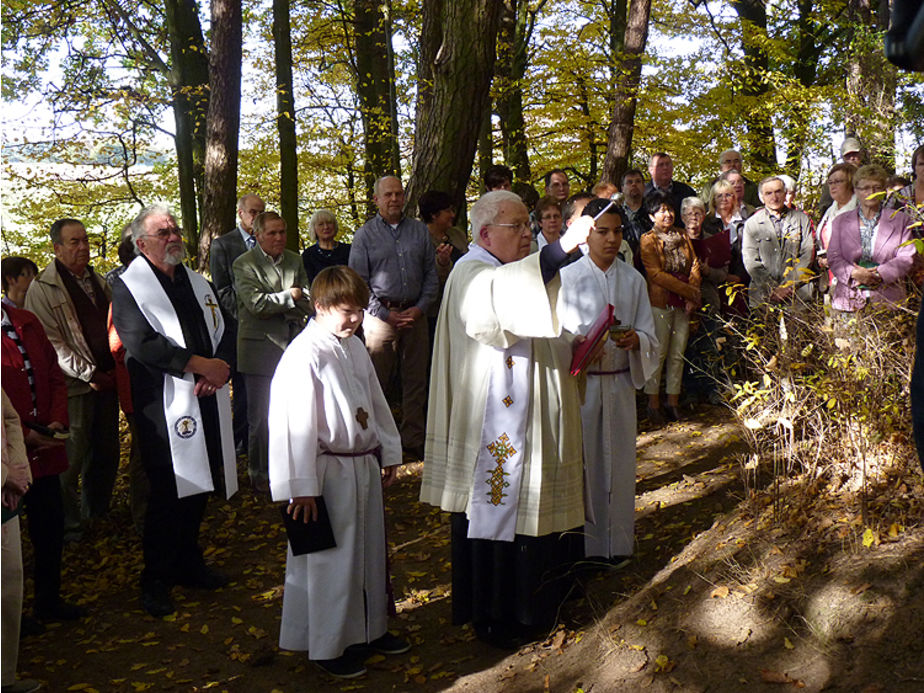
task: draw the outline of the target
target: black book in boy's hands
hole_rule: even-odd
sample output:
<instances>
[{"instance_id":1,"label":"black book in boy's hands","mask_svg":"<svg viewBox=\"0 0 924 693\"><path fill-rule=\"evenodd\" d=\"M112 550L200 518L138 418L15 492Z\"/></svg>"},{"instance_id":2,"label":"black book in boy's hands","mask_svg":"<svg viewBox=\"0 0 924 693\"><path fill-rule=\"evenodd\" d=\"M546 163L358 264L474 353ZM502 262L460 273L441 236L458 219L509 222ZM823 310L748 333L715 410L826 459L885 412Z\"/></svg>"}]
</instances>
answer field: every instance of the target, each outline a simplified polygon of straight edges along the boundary
<instances>
[{"instance_id":1,"label":"black book in boy's hands","mask_svg":"<svg viewBox=\"0 0 924 693\"><path fill-rule=\"evenodd\" d=\"M302 517L295 519L287 512L289 504L282 505L281 509L287 536L293 555L297 556L320 551L336 547L335 541L330 520L323 496L317 496L315 500L317 508L317 520L304 522Z\"/></svg>"}]
</instances>

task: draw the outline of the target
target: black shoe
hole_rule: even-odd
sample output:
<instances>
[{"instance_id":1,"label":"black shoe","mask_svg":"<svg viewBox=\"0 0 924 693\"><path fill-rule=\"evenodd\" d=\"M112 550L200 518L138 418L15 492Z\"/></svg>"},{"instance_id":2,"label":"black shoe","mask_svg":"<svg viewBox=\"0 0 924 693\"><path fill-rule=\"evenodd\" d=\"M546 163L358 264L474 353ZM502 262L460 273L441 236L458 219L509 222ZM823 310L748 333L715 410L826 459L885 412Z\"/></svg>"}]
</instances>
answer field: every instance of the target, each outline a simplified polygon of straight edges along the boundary
<instances>
[{"instance_id":1,"label":"black shoe","mask_svg":"<svg viewBox=\"0 0 924 693\"><path fill-rule=\"evenodd\" d=\"M326 673L337 678L347 679L359 677L368 672L361 660L349 653L346 653L337 658L325 660L313 660L316 665Z\"/></svg>"},{"instance_id":2,"label":"black shoe","mask_svg":"<svg viewBox=\"0 0 924 693\"><path fill-rule=\"evenodd\" d=\"M666 413L667 419L672 422L679 422L683 420L683 418L680 412L679 407L672 405L668 405L664 408Z\"/></svg>"},{"instance_id":3,"label":"black shoe","mask_svg":"<svg viewBox=\"0 0 924 693\"><path fill-rule=\"evenodd\" d=\"M660 409L647 406L646 416L650 424L655 427L659 427L665 425L665 418Z\"/></svg>"},{"instance_id":4,"label":"black shoe","mask_svg":"<svg viewBox=\"0 0 924 693\"><path fill-rule=\"evenodd\" d=\"M406 641L386 631L384 635L370 642L369 647L377 653L388 655L394 655L406 653L411 649L411 645Z\"/></svg>"},{"instance_id":5,"label":"black shoe","mask_svg":"<svg viewBox=\"0 0 924 693\"><path fill-rule=\"evenodd\" d=\"M175 582L178 585L197 588L214 591L225 587L229 582L229 578L222 573L204 564L193 570L185 573L178 577Z\"/></svg>"},{"instance_id":6,"label":"black shoe","mask_svg":"<svg viewBox=\"0 0 924 693\"><path fill-rule=\"evenodd\" d=\"M405 456L415 461L419 461L424 459L424 447L421 443L420 445L408 446L403 446L403 452Z\"/></svg>"},{"instance_id":7,"label":"black shoe","mask_svg":"<svg viewBox=\"0 0 924 693\"><path fill-rule=\"evenodd\" d=\"M36 606L34 610L36 619L43 622L75 621L87 616L87 610L81 606L67 602L59 598L56 602L48 605Z\"/></svg>"},{"instance_id":8,"label":"black shoe","mask_svg":"<svg viewBox=\"0 0 924 693\"><path fill-rule=\"evenodd\" d=\"M20 636L23 637L35 636L43 634L47 629L41 622L26 614L22 614L20 625Z\"/></svg>"},{"instance_id":9,"label":"black shoe","mask_svg":"<svg viewBox=\"0 0 924 693\"><path fill-rule=\"evenodd\" d=\"M506 650L518 650L529 641L521 635L521 634L505 624L493 622L494 623L475 625L474 629L477 638L483 642L495 648Z\"/></svg>"},{"instance_id":10,"label":"black shoe","mask_svg":"<svg viewBox=\"0 0 924 693\"><path fill-rule=\"evenodd\" d=\"M176 611L175 605L170 597L169 589L159 582L158 584L150 585L142 588L142 594L141 599L143 608L151 615L157 618L162 618Z\"/></svg>"}]
</instances>

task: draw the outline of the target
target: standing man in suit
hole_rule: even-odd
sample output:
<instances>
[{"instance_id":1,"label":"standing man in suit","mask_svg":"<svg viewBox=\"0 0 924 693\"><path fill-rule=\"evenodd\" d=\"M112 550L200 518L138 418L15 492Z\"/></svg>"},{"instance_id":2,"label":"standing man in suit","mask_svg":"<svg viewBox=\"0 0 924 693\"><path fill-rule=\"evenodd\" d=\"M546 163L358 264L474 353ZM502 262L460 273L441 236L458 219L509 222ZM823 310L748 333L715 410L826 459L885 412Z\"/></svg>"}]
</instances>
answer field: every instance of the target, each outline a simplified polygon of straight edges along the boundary
<instances>
[{"instance_id":1,"label":"standing man in suit","mask_svg":"<svg viewBox=\"0 0 924 693\"><path fill-rule=\"evenodd\" d=\"M809 271L814 255L814 241L811 222L805 214L797 209L787 207L785 201L785 183L778 177L764 178L759 185L759 193L765 206L757 211L745 223L742 242L742 254L745 267L751 278L749 290L749 302L752 309L763 303L792 304L797 298L806 301L812 298L814 275Z\"/></svg>"},{"instance_id":2,"label":"standing man in suit","mask_svg":"<svg viewBox=\"0 0 924 693\"><path fill-rule=\"evenodd\" d=\"M218 294L219 301L226 312L237 321L238 315L237 300L233 281L232 266L235 260L246 251L255 247L256 241L253 235L253 223L255 218L265 210L265 202L255 194L249 193L239 199L237 209L239 224L235 229L213 240L210 250L210 272ZM233 416L234 442L239 455L248 448L247 397L245 379L232 362ZM233 332L237 328L233 322L228 328Z\"/></svg>"},{"instance_id":3,"label":"standing man in suit","mask_svg":"<svg viewBox=\"0 0 924 693\"><path fill-rule=\"evenodd\" d=\"M277 365L286 347L302 329L311 311L306 270L299 255L286 249L286 222L274 210L257 215L253 225L256 247L237 258L232 265L238 305L237 368L244 376L247 392L247 417L249 429L248 463L251 483L257 491L268 491L268 417L270 385Z\"/></svg>"}]
</instances>

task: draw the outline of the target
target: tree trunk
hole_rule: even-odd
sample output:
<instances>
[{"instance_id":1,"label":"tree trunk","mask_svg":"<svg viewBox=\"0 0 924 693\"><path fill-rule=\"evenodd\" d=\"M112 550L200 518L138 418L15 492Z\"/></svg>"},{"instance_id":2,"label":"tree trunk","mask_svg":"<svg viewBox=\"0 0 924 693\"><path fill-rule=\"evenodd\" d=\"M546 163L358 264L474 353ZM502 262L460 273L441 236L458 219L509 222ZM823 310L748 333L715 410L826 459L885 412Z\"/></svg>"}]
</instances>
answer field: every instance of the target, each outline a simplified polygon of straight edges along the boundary
<instances>
[{"instance_id":1,"label":"tree trunk","mask_svg":"<svg viewBox=\"0 0 924 693\"><path fill-rule=\"evenodd\" d=\"M797 7L799 14L797 19L798 31L798 43L796 60L793 66L794 75L802 87L807 89L813 86L816 80L819 51L813 19L814 0L798 0ZM789 121L784 127L787 134L787 156L784 168L787 174L795 179L799 177L805 145L808 138L811 119L811 105L804 100L797 100L788 114Z\"/></svg>"},{"instance_id":2,"label":"tree trunk","mask_svg":"<svg viewBox=\"0 0 924 693\"><path fill-rule=\"evenodd\" d=\"M206 134L205 179L202 232L200 236L197 265L201 272L208 266L208 252L212 239L235 226L235 220L238 161L238 142L240 118L242 54L242 19L241 0L211 0L211 47L209 64L210 94Z\"/></svg>"},{"instance_id":3,"label":"tree trunk","mask_svg":"<svg viewBox=\"0 0 924 693\"><path fill-rule=\"evenodd\" d=\"M208 110L208 90L209 76L208 59L195 0L165 0L166 27L170 45L171 69L169 77L176 130L175 141L178 163L177 169L180 197L180 215L188 253L195 254L198 248L199 234L199 213L204 182L204 164L206 117Z\"/></svg>"},{"instance_id":4,"label":"tree trunk","mask_svg":"<svg viewBox=\"0 0 924 693\"><path fill-rule=\"evenodd\" d=\"M400 162L398 154L397 119L397 110L395 101L393 55L391 44L391 23L387 12L391 5L380 0L356 0L354 24L357 88L364 130L365 160L365 177L370 200L374 181L382 175L392 174L400 176Z\"/></svg>"},{"instance_id":5,"label":"tree trunk","mask_svg":"<svg viewBox=\"0 0 924 693\"><path fill-rule=\"evenodd\" d=\"M747 129L745 136L745 152L753 167L761 176L778 170L774 133L771 116L765 97L771 90L766 80L769 69L769 57L765 48L767 44L767 17L765 0L729 0L741 19L744 56L744 70L739 82L740 88L733 94L742 101Z\"/></svg>"},{"instance_id":6,"label":"tree trunk","mask_svg":"<svg viewBox=\"0 0 924 693\"><path fill-rule=\"evenodd\" d=\"M420 90L425 105L418 114L412 173L407 187L406 210L416 210L417 200L425 190L438 189L449 193L458 209L463 207L486 102L490 97L490 86L493 73L500 4L494 0L456 0L445 2L425 0L420 54L422 78L432 77L432 85ZM438 40L434 26L441 29Z\"/></svg>"},{"instance_id":7,"label":"tree trunk","mask_svg":"<svg viewBox=\"0 0 924 693\"><path fill-rule=\"evenodd\" d=\"M897 84L897 69L885 59L883 49L884 32L888 29L889 9L887 0L849 0L849 17L852 30L848 58L846 85L848 94L845 130L848 135L858 136L866 146L871 160L884 166L894 172L895 158L894 138L895 122L895 96Z\"/></svg>"},{"instance_id":8,"label":"tree trunk","mask_svg":"<svg viewBox=\"0 0 924 693\"><path fill-rule=\"evenodd\" d=\"M289 0L273 0L273 22L272 29L275 53L275 70L277 86L277 125L280 155L280 213L287 225L287 249L298 250L299 243L298 184L298 172L295 107L292 72L292 56L289 5Z\"/></svg>"},{"instance_id":9,"label":"tree trunk","mask_svg":"<svg viewBox=\"0 0 924 693\"><path fill-rule=\"evenodd\" d=\"M530 182L532 177L528 154L524 115L522 86L528 64L528 46L538 13L547 2L543 0L531 11L528 0L505 0L502 4L498 36L496 82L496 106L500 123L505 164L513 170L515 182Z\"/></svg>"},{"instance_id":10,"label":"tree trunk","mask_svg":"<svg viewBox=\"0 0 924 693\"><path fill-rule=\"evenodd\" d=\"M482 122L478 140L478 169L482 179L486 170L493 165L493 130L491 101L490 97L486 102L482 118ZM480 183L479 189L483 188L483 183Z\"/></svg>"},{"instance_id":11,"label":"tree trunk","mask_svg":"<svg viewBox=\"0 0 924 693\"><path fill-rule=\"evenodd\" d=\"M651 0L634 0L626 11L626 0L618 0L610 9L610 26L614 89L614 98L611 122L608 131L607 149L601 177L602 181L620 185L622 176L629 166L639 85L641 80L642 58L646 45L651 6ZM624 32L619 31L624 26Z\"/></svg>"}]
</instances>

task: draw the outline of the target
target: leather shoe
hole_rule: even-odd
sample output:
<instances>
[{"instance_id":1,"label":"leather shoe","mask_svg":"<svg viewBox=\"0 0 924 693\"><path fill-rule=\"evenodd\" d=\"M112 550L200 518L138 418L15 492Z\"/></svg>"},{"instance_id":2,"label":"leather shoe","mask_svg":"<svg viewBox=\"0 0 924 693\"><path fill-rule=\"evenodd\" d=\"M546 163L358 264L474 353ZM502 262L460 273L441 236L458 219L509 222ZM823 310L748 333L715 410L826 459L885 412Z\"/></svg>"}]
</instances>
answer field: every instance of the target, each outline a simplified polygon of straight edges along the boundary
<instances>
[{"instance_id":1,"label":"leather shoe","mask_svg":"<svg viewBox=\"0 0 924 693\"><path fill-rule=\"evenodd\" d=\"M176 584L183 586L215 591L224 587L229 583L229 578L222 573L204 564L191 571L183 574L176 579Z\"/></svg>"},{"instance_id":2,"label":"leather shoe","mask_svg":"<svg viewBox=\"0 0 924 693\"><path fill-rule=\"evenodd\" d=\"M175 605L170 597L169 590L161 584L157 584L142 588L142 595L141 599L143 608L151 615L158 618L162 618L176 611Z\"/></svg>"},{"instance_id":3,"label":"leather shoe","mask_svg":"<svg viewBox=\"0 0 924 693\"><path fill-rule=\"evenodd\" d=\"M665 408L668 420L674 422L678 422L683 420L683 418L678 407L673 405L666 405Z\"/></svg>"},{"instance_id":4,"label":"leather shoe","mask_svg":"<svg viewBox=\"0 0 924 693\"><path fill-rule=\"evenodd\" d=\"M38 620L24 613L21 615L20 632L21 637L37 636L43 634L46 630L45 626Z\"/></svg>"},{"instance_id":5,"label":"leather shoe","mask_svg":"<svg viewBox=\"0 0 924 693\"><path fill-rule=\"evenodd\" d=\"M36 619L42 622L74 621L86 617L88 612L84 607L60 599L52 604L46 605L36 606L34 610Z\"/></svg>"},{"instance_id":6,"label":"leather shoe","mask_svg":"<svg viewBox=\"0 0 924 693\"><path fill-rule=\"evenodd\" d=\"M665 418L660 409L649 406L647 408L646 417L651 425L657 427L664 425L665 421Z\"/></svg>"}]
</instances>

